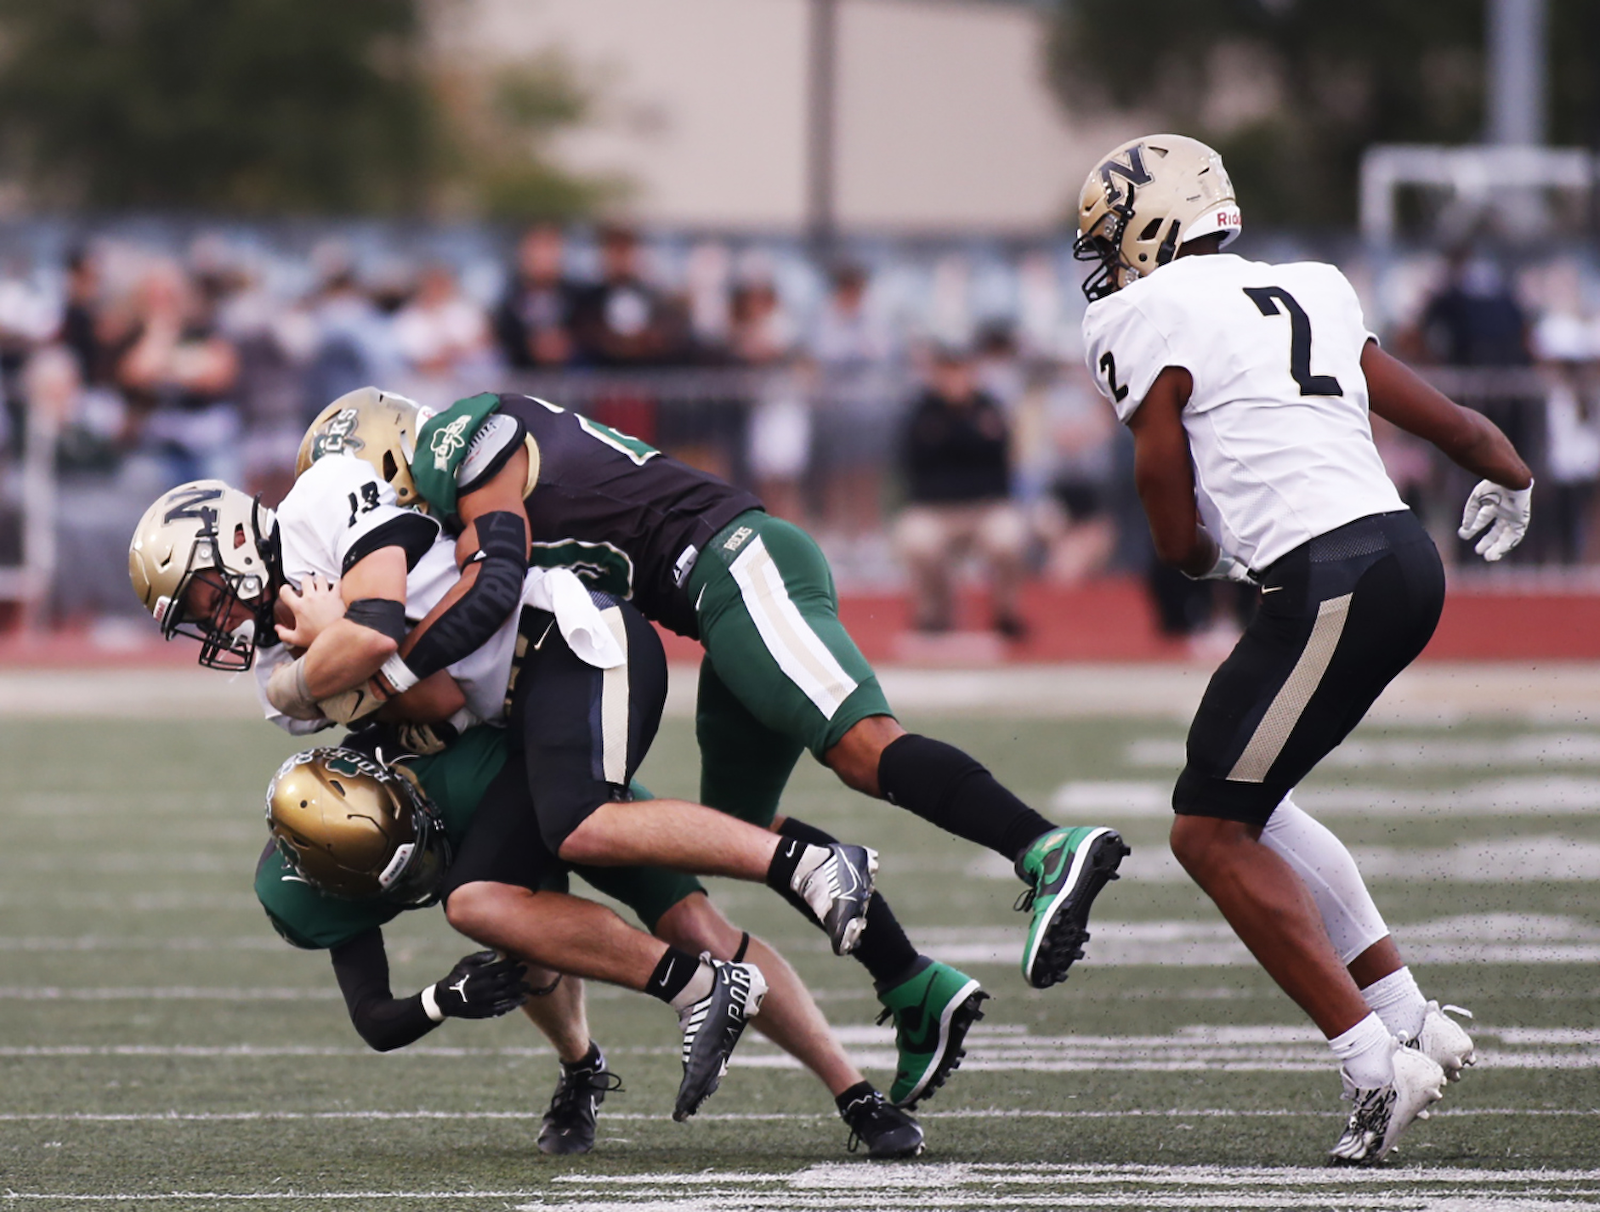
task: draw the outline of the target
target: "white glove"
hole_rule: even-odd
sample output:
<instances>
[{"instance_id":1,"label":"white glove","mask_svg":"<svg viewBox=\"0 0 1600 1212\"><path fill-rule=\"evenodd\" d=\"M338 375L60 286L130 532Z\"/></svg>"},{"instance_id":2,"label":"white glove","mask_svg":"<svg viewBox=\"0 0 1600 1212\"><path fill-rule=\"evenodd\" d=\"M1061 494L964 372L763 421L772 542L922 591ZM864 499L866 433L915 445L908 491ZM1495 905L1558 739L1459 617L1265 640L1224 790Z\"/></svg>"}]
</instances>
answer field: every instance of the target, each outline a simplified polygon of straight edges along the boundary
<instances>
[{"instance_id":1,"label":"white glove","mask_svg":"<svg viewBox=\"0 0 1600 1212\"><path fill-rule=\"evenodd\" d=\"M1469 539L1488 528L1475 546L1475 551L1489 562L1496 562L1522 540L1530 521L1532 482L1523 490L1511 489L1484 479L1471 492L1466 503L1458 538Z\"/></svg>"},{"instance_id":2,"label":"white glove","mask_svg":"<svg viewBox=\"0 0 1600 1212\"><path fill-rule=\"evenodd\" d=\"M1209 570L1197 577L1191 577L1192 580L1223 580L1241 583L1257 584L1256 579L1247 565L1223 552L1219 548L1217 560Z\"/></svg>"},{"instance_id":3,"label":"white glove","mask_svg":"<svg viewBox=\"0 0 1600 1212\"><path fill-rule=\"evenodd\" d=\"M320 701L317 706L323 716L336 723L348 725L378 710L385 701L384 697L374 692L373 685L369 682L360 686Z\"/></svg>"}]
</instances>

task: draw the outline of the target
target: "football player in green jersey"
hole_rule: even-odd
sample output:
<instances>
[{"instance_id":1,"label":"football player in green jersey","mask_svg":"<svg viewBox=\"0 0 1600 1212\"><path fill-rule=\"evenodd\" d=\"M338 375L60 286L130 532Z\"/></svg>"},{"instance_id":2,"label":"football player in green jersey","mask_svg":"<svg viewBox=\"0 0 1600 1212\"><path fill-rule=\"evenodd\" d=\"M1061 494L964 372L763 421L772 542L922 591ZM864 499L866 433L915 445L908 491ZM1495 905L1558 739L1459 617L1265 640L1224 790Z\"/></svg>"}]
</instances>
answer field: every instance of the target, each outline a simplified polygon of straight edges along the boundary
<instances>
[{"instance_id":1,"label":"football player in green jersey","mask_svg":"<svg viewBox=\"0 0 1600 1212\"><path fill-rule=\"evenodd\" d=\"M366 388L335 401L314 421L301 446L299 472L327 453L352 453L372 464L405 504L425 506L459 534L460 583L401 647L405 663L422 676L473 647L511 608L526 563L570 566L594 587L630 600L648 618L704 644L696 718L702 761L701 802L805 842L828 844L827 833L778 812L780 796L799 755L808 749L852 788L889 801L1014 862L1033 913L1022 962L1024 978L1038 988L1058 982L1082 951L1091 904L1128 851L1118 834L1106 828L1058 829L1000 785L983 766L959 749L900 727L870 667L841 623L831 572L821 550L804 531L766 513L757 498L584 416L526 396L474 396L431 418L402 397ZM962 1041L987 994L967 975L918 953L880 894L873 896L856 956L869 969L887 1016L895 1021L901 1065L890 1094L898 1105L912 1106L938 1088L960 1061Z\"/></svg>"},{"instance_id":2,"label":"football player in green jersey","mask_svg":"<svg viewBox=\"0 0 1600 1212\"><path fill-rule=\"evenodd\" d=\"M449 853L460 847L507 761L506 733L501 729L479 726L440 754L382 764L348 748L312 750L288 760L268 792L268 812L274 836L258 865L254 887L277 932L297 947L328 949L354 1026L371 1046L385 1051L414 1042L447 1017L487 1017L507 1012L523 1000L522 966L485 952L462 959L447 977L407 999L392 997L381 927L405 910L433 903L446 874ZM830 1090L843 1118L871 1157L903 1157L921 1151L923 1133L912 1117L889 1105L850 1062L793 970L770 946L737 929L711 903L693 876L646 868L578 868L586 882L632 908L646 927L668 942L691 945L715 935L722 953L758 965L772 988L754 1025L812 1069ZM538 1141L545 1153L581 1153L593 1146L597 1105L620 1084L588 1035L579 980L541 971L533 979L544 988L522 1006L556 1048L562 1071ZM566 892L567 870L551 865L542 881L543 893Z\"/></svg>"}]
</instances>

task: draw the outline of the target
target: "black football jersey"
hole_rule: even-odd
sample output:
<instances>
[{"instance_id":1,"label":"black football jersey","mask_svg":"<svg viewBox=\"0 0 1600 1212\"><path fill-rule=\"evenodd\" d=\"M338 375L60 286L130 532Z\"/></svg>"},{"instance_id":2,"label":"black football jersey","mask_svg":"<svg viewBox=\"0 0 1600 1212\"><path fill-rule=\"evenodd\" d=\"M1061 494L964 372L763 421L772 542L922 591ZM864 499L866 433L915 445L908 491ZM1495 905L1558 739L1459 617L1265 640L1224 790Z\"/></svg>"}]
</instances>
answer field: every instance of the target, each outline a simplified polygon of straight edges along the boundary
<instances>
[{"instance_id":1,"label":"black football jersey","mask_svg":"<svg viewBox=\"0 0 1600 1212\"><path fill-rule=\"evenodd\" d=\"M499 411L519 419L539 449L537 484L525 502L531 529L533 566L571 567L594 588L628 598L646 616L679 634L698 639L694 605L687 591L688 574L711 538L739 513L763 507L756 496L675 459L638 440L584 416L531 397L501 394Z\"/></svg>"}]
</instances>

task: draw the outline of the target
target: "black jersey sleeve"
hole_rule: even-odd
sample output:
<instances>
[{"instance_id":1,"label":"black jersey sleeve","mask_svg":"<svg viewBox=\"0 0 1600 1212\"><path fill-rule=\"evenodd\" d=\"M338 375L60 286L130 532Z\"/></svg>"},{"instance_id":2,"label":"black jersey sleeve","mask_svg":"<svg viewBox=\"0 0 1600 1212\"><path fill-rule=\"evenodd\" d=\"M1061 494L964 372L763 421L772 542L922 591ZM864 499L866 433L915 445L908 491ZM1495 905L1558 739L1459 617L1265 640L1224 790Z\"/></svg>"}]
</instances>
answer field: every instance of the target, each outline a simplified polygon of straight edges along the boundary
<instances>
[{"instance_id":1,"label":"black jersey sleeve","mask_svg":"<svg viewBox=\"0 0 1600 1212\"><path fill-rule=\"evenodd\" d=\"M374 928L331 950L332 963L353 1025L364 1041L375 1050L386 1052L406 1046L432 1031L436 1025L423 1008L420 994L398 1000L391 994L388 965L381 930Z\"/></svg>"}]
</instances>

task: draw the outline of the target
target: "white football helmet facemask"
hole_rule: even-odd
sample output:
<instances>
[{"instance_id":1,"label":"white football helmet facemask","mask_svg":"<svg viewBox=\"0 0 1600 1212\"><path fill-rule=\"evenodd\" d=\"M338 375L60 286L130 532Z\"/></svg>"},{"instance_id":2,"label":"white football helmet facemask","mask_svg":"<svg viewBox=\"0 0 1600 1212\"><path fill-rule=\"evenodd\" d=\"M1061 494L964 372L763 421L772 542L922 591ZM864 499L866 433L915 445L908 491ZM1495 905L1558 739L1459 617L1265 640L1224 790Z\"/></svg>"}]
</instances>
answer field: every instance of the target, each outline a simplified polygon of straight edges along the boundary
<instances>
[{"instance_id":1,"label":"white football helmet facemask","mask_svg":"<svg viewBox=\"0 0 1600 1212\"><path fill-rule=\"evenodd\" d=\"M129 547L129 574L135 593L160 626L163 639L182 634L201 640L200 665L233 671L251 668L258 634L274 625L273 612L282 576L278 561L274 514L256 499L217 480L201 480L179 486L160 497L142 516ZM235 620L240 604L247 609L249 618ZM201 587L202 582L212 588L208 595Z\"/></svg>"}]
</instances>

